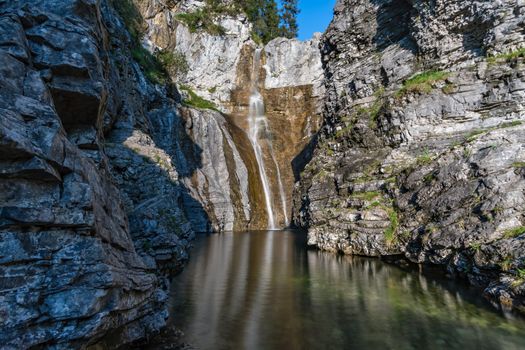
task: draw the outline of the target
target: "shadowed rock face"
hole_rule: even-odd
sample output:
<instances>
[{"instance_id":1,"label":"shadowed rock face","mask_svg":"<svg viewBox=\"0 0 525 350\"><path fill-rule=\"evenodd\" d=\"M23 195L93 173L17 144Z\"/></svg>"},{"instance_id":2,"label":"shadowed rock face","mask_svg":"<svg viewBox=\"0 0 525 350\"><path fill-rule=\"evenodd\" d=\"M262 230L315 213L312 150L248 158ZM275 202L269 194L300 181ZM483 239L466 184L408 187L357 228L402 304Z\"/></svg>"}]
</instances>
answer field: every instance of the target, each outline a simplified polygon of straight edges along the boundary
<instances>
[{"instance_id":1,"label":"shadowed rock face","mask_svg":"<svg viewBox=\"0 0 525 350\"><path fill-rule=\"evenodd\" d=\"M167 94L146 83L127 49L129 37L119 20L105 1L0 1L0 237L0 343L7 348L51 347L68 349L97 344L112 346L128 343L160 330L167 316L164 272L180 270L187 256L186 251L193 232L183 209L183 198L187 192L178 177L174 164L161 164L155 161L169 159L149 125L157 111L176 113L176 104Z\"/></svg>"},{"instance_id":2,"label":"shadowed rock face","mask_svg":"<svg viewBox=\"0 0 525 350\"><path fill-rule=\"evenodd\" d=\"M523 59L518 51L524 44L522 5L514 1L487 2L483 1L408 1L344 0L337 3L334 19L322 40L321 46L326 77L325 124L311 162L304 171L294 199L294 219L296 224L308 228L309 243L325 250L372 256L402 254L414 262L444 265L450 274L464 277L484 289L484 294L505 307L525 310L522 272L525 254L523 238L525 194L524 167L525 113L523 109Z\"/></svg>"}]
</instances>

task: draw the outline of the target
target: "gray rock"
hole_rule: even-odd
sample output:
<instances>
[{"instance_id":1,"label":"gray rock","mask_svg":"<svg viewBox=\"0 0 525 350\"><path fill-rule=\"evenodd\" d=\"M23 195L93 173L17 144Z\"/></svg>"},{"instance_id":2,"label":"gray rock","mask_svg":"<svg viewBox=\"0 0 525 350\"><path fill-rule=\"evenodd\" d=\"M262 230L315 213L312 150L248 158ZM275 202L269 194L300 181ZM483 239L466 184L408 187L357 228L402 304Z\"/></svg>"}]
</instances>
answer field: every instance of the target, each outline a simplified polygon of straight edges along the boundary
<instances>
[{"instance_id":1,"label":"gray rock","mask_svg":"<svg viewBox=\"0 0 525 350\"><path fill-rule=\"evenodd\" d=\"M336 6L334 19L321 41L326 80L325 121L313 158L296 187L294 203L295 224L308 228L309 243L322 249L350 254L377 255L401 254L414 262L442 265L452 274L466 278L472 283L486 289L484 293L498 305L523 311L523 277L520 272L523 267L524 188L525 184L523 171L525 126L523 83L523 58L518 50L523 44L523 4L512 1L479 1L459 2L440 0L430 3L423 1L401 2L395 1L341 0Z\"/></svg>"}]
</instances>

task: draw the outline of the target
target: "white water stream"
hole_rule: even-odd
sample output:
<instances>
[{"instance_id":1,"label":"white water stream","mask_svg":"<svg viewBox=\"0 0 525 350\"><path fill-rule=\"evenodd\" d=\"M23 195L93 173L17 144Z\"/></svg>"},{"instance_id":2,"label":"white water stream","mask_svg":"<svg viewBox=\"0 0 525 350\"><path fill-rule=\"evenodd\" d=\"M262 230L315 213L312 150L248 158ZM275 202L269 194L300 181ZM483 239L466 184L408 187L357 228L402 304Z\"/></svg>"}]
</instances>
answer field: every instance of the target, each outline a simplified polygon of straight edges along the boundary
<instances>
[{"instance_id":1,"label":"white water stream","mask_svg":"<svg viewBox=\"0 0 525 350\"><path fill-rule=\"evenodd\" d=\"M287 213L286 200L279 167L274 154L268 122L265 112L264 100L258 89L261 50L257 49L254 56L252 76L252 92L250 98L248 121L248 136L253 147L263 187L265 199L266 208L268 215L268 229L276 229L276 219L273 207L273 197L270 182L268 178L264 158L263 149L261 143L263 139L266 139L269 153L276 168L276 172L284 216L286 225L289 224Z\"/></svg>"}]
</instances>

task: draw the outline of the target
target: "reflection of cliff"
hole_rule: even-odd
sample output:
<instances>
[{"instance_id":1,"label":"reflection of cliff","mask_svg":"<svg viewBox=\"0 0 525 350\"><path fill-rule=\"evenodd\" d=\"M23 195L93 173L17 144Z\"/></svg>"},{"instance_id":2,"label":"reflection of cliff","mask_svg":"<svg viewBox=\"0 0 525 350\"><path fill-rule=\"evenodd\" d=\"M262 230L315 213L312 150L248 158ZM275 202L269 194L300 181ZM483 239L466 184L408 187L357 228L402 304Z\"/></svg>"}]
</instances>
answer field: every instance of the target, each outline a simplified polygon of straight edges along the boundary
<instances>
[{"instance_id":1,"label":"reflection of cliff","mask_svg":"<svg viewBox=\"0 0 525 350\"><path fill-rule=\"evenodd\" d=\"M309 243L327 251L373 256L400 254L415 262L441 265L448 273L465 278L484 289L484 294L505 307L525 311L524 257L525 253L525 190L524 171L525 113L524 14L514 0L490 1L411 0L342 0L337 2L334 19L321 40L326 90L323 131L319 136L312 160L306 168L297 187L294 216L297 225L308 228Z\"/></svg>"},{"instance_id":2,"label":"reflection of cliff","mask_svg":"<svg viewBox=\"0 0 525 350\"><path fill-rule=\"evenodd\" d=\"M445 339L451 339L451 349L469 348L478 343L480 349L518 349L523 340L522 322L509 322L491 310L489 305L467 289L447 280L438 279L415 270L407 271L374 259L336 255L304 249L305 239L299 232L262 232L214 235L197 242L195 252L199 258L191 261L187 268L173 284L175 322L188 336L185 340L199 348L242 349L323 349L330 343L330 348L383 349L395 348L406 349L440 349Z\"/></svg>"}]
</instances>

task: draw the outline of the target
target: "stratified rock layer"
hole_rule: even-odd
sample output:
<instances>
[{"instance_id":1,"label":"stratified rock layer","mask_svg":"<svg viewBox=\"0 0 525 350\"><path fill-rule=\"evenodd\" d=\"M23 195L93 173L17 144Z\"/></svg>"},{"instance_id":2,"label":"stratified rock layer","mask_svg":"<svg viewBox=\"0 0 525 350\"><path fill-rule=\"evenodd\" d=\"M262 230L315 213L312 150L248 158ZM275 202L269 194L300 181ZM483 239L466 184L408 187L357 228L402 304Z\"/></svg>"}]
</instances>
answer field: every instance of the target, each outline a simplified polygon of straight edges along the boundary
<instances>
[{"instance_id":1,"label":"stratified rock layer","mask_svg":"<svg viewBox=\"0 0 525 350\"><path fill-rule=\"evenodd\" d=\"M336 7L334 20L323 37L321 46L326 78L325 124L313 157L296 188L294 218L296 224L308 228L309 243L322 249L371 256L402 254L414 262L444 265L451 274L462 276L483 288L485 295L507 307L524 310L525 224L525 130L524 29L524 4L518 1L467 1L341 0Z\"/></svg>"},{"instance_id":2,"label":"stratified rock layer","mask_svg":"<svg viewBox=\"0 0 525 350\"><path fill-rule=\"evenodd\" d=\"M213 35L201 31L193 32L174 17L177 13L194 11L205 4L201 1L126 1L88 0L60 1L42 0L0 1L0 317L0 347L10 349L38 347L71 349L89 346L118 347L145 338L165 326L167 275L182 269L194 233L268 227L255 156L241 123L221 112L247 105L247 100L235 101L233 91L247 89L252 84L237 75L251 59L255 45L249 37L251 26L243 16L224 16L214 19L228 30L227 35ZM266 50L272 64L265 69L278 79L270 81L266 96L277 149L285 154L277 159L288 184L293 183L291 160L317 129L322 76L317 41L307 42L277 40ZM183 76L172 74L161 84L152 83L158 75L151 66L158 48L186 56L189 71ZM202 109L186 103L192 92L216 102L218 108ZM304 64L283 60L283 51L290 48ZM284 63L301 77L297 81L282 72ZM144 27L146 35L142 38L133 26ZM182 83L182 94L169 81ZM151 53L139 47L139 38Z\"/></svg>"},{"instance_id":3,"label":"stratified rock layer","mask_svg":"<svg viewBox=\"0 0 525 350\"><path fill-rule=\"evenodd\" d=\"M164 168L146 156L158 153L164 160L162 149L156 146L148 126L156 104L168 109L177 107L166 91L159 90L146 82L128 50L129 36L114 12L105 1L34 1L0 2L0 230L0 347L7 349L38 348L69 349L101 344L113 347L141 339L163 327L167 317L165 272L179 270L187 256L186 251L193 232L182 207L185 188L172 168ZM110 129L113 144L105 140Z\"/></svg>"}]
</instances>

